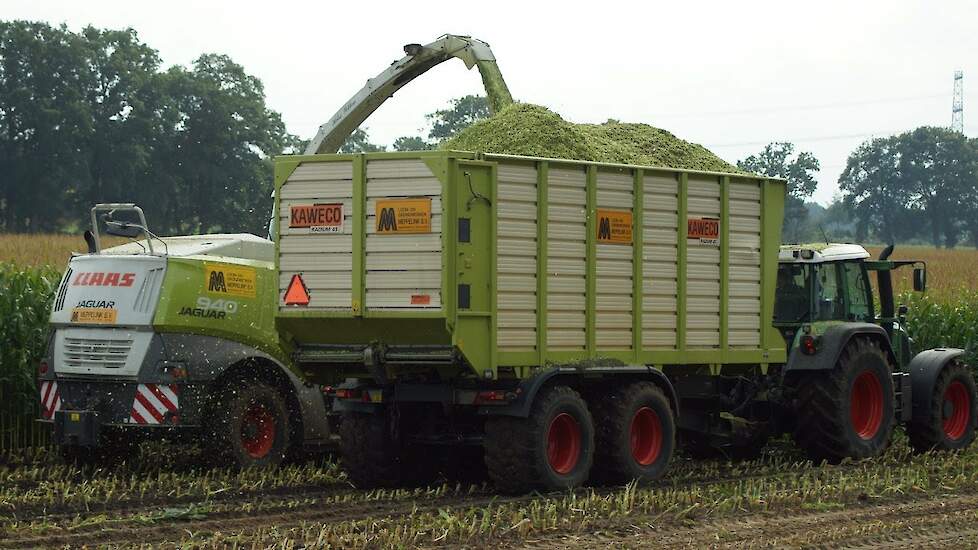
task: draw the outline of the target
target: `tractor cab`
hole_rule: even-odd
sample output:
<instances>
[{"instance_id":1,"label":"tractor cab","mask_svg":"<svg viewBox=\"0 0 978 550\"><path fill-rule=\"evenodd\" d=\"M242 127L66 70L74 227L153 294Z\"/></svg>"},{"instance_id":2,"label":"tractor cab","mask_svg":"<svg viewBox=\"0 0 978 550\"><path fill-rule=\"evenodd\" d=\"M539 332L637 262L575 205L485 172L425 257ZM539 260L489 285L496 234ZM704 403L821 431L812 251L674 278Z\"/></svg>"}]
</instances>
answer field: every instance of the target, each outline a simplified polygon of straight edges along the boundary
<instances>
[{"instance_id":1,"label":"tractor cab","mask_svg":"<svg viewBox=\"0 0 978 550\"><path fill-rule=\"evenodd\" d=\"M895 309L891 271L905 265L914 265L914 289L924 291L926 278L923 263L918 261L892 261L888 259L893 250L892 246L883 251L879 260L872 260L869 253L862 246L851 244L783 245L780 250L774 316L774 324L781 332L791 350L801 342L799 332L818 335L819 328L845 323L870 323L880 325L888 334L898 361L905 365L911 358L910 340L904 329L906 306ZM876 272L878 296L874 297L869 272Z\"/></svg>"}]
</instances>

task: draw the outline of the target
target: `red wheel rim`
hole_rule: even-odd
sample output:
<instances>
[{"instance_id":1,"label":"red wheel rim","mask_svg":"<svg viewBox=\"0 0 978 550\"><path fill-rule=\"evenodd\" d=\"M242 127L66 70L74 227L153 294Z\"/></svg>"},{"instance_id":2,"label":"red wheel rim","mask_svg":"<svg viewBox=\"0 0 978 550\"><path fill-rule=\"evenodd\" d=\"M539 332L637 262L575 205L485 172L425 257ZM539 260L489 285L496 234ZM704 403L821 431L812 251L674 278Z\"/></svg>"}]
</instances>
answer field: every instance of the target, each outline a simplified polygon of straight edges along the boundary
<instances>
[{"instance_id":1,"label":"red wheel rim","mask_svg":"<svg viewBox=\"0 0 978 550\"><path fill-rule=\"evenodd\" d=\"M632 418L630 429L630 442L632 457L640 466L647 466L654 463L660 455L663 437L660 418L654 410L648 407L641 407Z\"/></svg>"},{"instance_id":2,"label":"red wheel rim","mask_svg":"<svg viewBox=\"0 0 978 550\"><path fill-rule=\"evenodd\" d=\"M548 430L547 447L547 456L550 467L556 472L563 475L572 471L578 462L581 449L581 431L578 422L569 413L559 413L551 422Z\"/></svg>"},{"instance_id":3,"label":"red wheel rim","mask_svg":"<svg viewBox=\"0 0 978 550\"><path fill-rule=\"evenodd\" d=\"M942 409L944 411L943 428L945 435L952 440L957 440L963 437L967 429L971 415L971 402L968 390L962 382L955 380L946 389L943 397L944 405Z\"/></svg>"},{"instance_id":4,"label":"red wheel rim","mask_svg":"<svg viewBox=\"0 0 978 550\"><path fill-rule=\"evenodd\" d=\"M865 371L854 380L851 396L850 416L853 427L859 437L864 440L870 440L877 435L883 420L883 390L879 379L873 371Z\"/></svg>"},{"instance_id":5,"label":"red wheel rim","mask_svg":"<svg viewBox=\"0 0 978 550\"><path fill-rule=\"evenodd\" d=\"M276 432L275 418L265 406L259 403L251 403L243 415L241 433L241 442L247 454L253 458L262 458L269 454L274 444Z\"/></svg>"}]
</instances>

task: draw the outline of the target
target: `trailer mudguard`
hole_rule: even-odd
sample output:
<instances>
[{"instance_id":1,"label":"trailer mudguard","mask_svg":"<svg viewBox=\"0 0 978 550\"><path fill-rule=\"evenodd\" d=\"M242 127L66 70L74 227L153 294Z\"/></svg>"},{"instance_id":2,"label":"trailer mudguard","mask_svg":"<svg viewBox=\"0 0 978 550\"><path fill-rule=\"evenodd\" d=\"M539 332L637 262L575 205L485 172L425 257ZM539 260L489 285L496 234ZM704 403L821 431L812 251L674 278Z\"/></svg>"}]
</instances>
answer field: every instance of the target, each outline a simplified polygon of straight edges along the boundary
<instances>
[{"instance_id":1,"label":"trailer mudguard","mask_svg":"<svg viewBox=\"0 0 978 550\"><path fill-rule=\"evenodd\" d=\"M804 371L812 371L829 370L834 369L843 350L854 337L861 336L868 336L879 339L891 362L896 363L889 339L884 329L878 325L867 323L845 323L830 326L818 337L817 352L812 355L803 354L797 345L793 345L785 369L785 373Z\"/></svg>"},{"instance_id":2,"label":"trailer mudguard","mask_svg":"<svg viewBox=\"0 0 978 550\"><path fill-rule=\"evenodd\" d=\"M926 423L931 406L933 390L935 384L941 372L950 362L964 354L964 350L955 348L937 348L920 352L912 359L908 367L911 379L912 423Z\"/></svg>"},{"instance_id":3,"label":"trailer mudguard","mask_svg":"<svg viewBox=\"0 0 978 550\"><path fill-rule=\"evenodd\" d=\"M518 387L518 398L505 406L483 406L478 409L478 414L489 416L510 416L524 418L528 417L536 396L543 387L552 381L557 382L563 376L568 376L571 380L570 385L574 385L575 379L580 379L582 374L593 375L614 375L616 380L625 381L652 381L661 387L669 400L677 421L679 417L679 398L671 382L663 372L648 366L626 366L622 367L606 367L588 368L584 370L572 367L557 367L523 380Z\"/></svg>"},{"instance_id":4,"label":"trailer mudguard","mask_svg":"<svg viewBox=\"0 0 978 550\"><path fill-rule=\"evenodd\" d=\"M161 333L168 360L179 362L187 366L189 375L188 383L208 383L217 380L231 368L244 362L258 360L267 365L274 365L274 370L289 380L300 407L304 442L309 443L325 442L329 436L329 430L325 400L317 386L305 384L299 377L274 357L255 348L244 344L221 338L179 333Z\"/></svg>"}]
</instances>

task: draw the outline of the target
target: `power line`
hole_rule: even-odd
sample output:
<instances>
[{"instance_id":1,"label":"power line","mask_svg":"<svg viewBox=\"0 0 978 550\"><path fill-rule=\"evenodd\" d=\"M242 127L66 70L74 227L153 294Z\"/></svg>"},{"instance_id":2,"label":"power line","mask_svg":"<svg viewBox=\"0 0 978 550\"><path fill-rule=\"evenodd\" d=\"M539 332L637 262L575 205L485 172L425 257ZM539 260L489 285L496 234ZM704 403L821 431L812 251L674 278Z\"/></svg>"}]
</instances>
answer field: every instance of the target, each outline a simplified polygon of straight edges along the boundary
<instances>
[{"instance_id":1,"label":"power line","mask_svg":"<svg viewBox=\"0 0 978 550\"><path fill-rule=\"evenodd\" d=\"M792 106L784 106L769 108L757 108L727 111L675 113L671 114L665 113L650 115L657 118L673 118L719 116L783 112L803 110L818 110L844 107L905 102L948 97L946 93L887 98L859 100L829 103Z\"/></svg>"},{"instance_id":2,"label":"power line","mask_svg":"<svg viewBox=\"0 0 978 550\"><path fill-rule=\"evenodd\" d=\"M823 141L842 139L848 139L884 135L890 135L906 131L905 129L904 130L882 131L878 132L847 134L843 134L822 136L806 137L790 139L732 143L716 144L708 144L707 148L731 147L767 145L773 141L786 141L794 143L804 142Z\"/></svg>"}]
</instances>

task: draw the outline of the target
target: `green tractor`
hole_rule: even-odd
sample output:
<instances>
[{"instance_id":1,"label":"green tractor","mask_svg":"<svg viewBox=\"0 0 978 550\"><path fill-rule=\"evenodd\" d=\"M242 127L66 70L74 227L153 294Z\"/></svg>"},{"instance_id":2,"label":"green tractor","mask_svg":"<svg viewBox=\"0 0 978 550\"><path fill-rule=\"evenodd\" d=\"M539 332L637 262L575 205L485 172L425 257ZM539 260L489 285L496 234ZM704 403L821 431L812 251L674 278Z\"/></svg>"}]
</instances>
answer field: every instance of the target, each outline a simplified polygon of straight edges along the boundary
<instances>
[{"instance_id":1,"label":"green tractor","mask_svg":"<svg viewBox=\"0 0 978 550\"><path fill-rule=\"evenodd\" d=\"M787 401L795 413L792 418L795 441L814 459L836 461L846 457L868 457L877 455L887 446L896 424L905 424L911 445L918 451L961 449L974 441L978 398L973 372L962 362L963 349L930 349L914 355L911 340L905 330L907 307L895 305L891 272L912 265L915 291L925 291L926 267L922 261L890 260L892 244L874 261L863 247L851 244L783 245L780 252L774 323L788 343L789 357L783 373ZM874 299L870 275L875 273L877 295Z\"/></svg>"}]
</instances>

